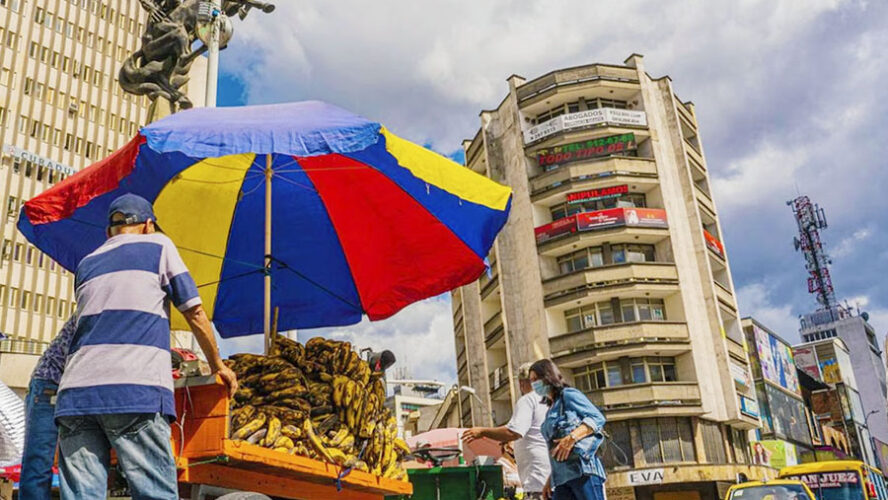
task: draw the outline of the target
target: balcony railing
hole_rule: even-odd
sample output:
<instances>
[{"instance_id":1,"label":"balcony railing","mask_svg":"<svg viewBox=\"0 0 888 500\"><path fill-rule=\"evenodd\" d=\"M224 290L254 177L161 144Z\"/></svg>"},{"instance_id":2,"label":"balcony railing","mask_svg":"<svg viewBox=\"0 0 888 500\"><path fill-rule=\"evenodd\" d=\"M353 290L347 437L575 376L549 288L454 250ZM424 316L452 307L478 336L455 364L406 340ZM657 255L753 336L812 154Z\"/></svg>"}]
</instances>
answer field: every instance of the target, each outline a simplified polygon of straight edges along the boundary
<instances>
[{"instance_id":1,"label":"balcony railing","mask_svg":"<svg viewBox=\"0 0 888 500\"><path fill-rule=\"evenodd\" d=\"M668 228L666 211L662 209L650 208L615 208L596 211L578 213L535 228L535 234L538 245L560 235L578 232L601 230L624 226L630 227L663 228Z\"/></svg>"},{"instance_id":2,"label":"balcony railing","mask_svg":"<svg viewBox=\"0 0 888 500\"><path fill-rule=\"evenodd\" d=\"M634 384L612 387L590 391L588 395L591 401L597 406L605 410L613 410L663 406L701 406L700 388L693 382L659 382L653 383Z\"/></svg>"},{"instance_id":3,"label":"balcony railing","mask_svg":"<svg viewBox=\"0 0 888 500\"><path fill-rule=\"evenodd\" d=\"M550 136L565 131L583 129L606 124L634 127L647 127L646 115L643 111L609 108L598 108L572 113L564 114L527 129L524 133L525 144L531 144Z\"/></svg>"},{"instance_id":4,"label":"balcony railing","mask_svg":"<svg viewBox=\"0 0 888 500\"><path fill-rule=\"evenodd\" d=\"M503 331L503 322L501 313L497 313L491 318L486 321L484 325L484 333L486 342L490 342Z\"/></svg>"},{"instance_id":5,"label":"balcony railing","mask_svg":"<svg viewBox=\"0 0 888 500\"><path fill-rule=\"evenodd\" d=\"M543 286L543 295L548 298L562 291L591 285L633 281L655 281L674 282L678 280L677 272L674 263L664 262L640 262L636 263L624 263L595 267L586 268L558 276L544 281Z\"/></svg>"},{"instance_id":6,"label":"balcony railing","mask_svg":"<svg viewBox=\"0 0 888 500\"><path fill-rule=\"evenodd\" d=\"M599 80L625 82L638 82L638 74L636 69L626 67L597 64L554 71L524 84L517 88L518 101L523 101L547 91L562 86Z\"/></svg>"},{"instance_id":7,"label":"balcony railing","mask_svg":"<svg viewBox=\"0 0 888 500\"><path fill-rule=\"evenodd\" d=\"M572 185L606 179L612 182L613 178L619 176L647 179L657 179L656 164L652 158L621 156L608 156L593 159L571 165L560 166L531 178L532 196L537 196L561 188L566 189Z\"/></svg>"},{"instance_id":8,"label":"balcony railing","mask_svg":"<svg viewBox=\"0 0 888 500\"><path fill-rule=\"evenodd\" d=\"M659 342L686 343L690 341L687 325L681 322L656 321L616 323L609 325L597 326L579 331L560 335L550 338L550 347L553 357L562 357L578 352L593 350L609 346L617 346L632 343Z\"/></svg>"}]
</instances>

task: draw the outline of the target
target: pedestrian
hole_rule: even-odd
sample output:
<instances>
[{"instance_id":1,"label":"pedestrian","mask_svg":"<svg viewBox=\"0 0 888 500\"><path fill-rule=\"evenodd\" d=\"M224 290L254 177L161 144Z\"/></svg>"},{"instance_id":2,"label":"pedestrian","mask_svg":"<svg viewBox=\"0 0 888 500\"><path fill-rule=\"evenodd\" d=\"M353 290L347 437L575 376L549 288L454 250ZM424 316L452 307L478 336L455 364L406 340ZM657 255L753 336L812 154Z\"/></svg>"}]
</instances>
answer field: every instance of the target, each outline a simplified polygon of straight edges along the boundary
<instances>
[{"instance_id":1,"label":"pedestrian","mask_svg":"<svg viewBox=\"0 0 888 500\"><path fill-rule=\"evenodd\" d=\"M212 326L202 306L197 288L172 241L159 231L151 204L139 196L127 194L115 199L110 205L106 242L78 264L75 277L75 294L78 305L77 326L60 383L56 411L59 428L61 492L63 499L104 500L106 495L110 450L114 448L120 468L124 473L134 498L165 500L178 499L177 473L170 444L170 422L176 419L171 366L169 308L171 302L185 317L211 368L227 384L232 395L237 387L236 376L223 363L216 346Z\"/></svg>"},{"instance_id":2,"label":"pedestrian","mask_svg":"<svg viewBox=\"0 0 888 500\"><path fill-rule=\"evenodd\" d=\"M552 472L543 490L544 499L563 500L605 500L604 485L606 475L603 464L596 453L603 440L603 430L605 418L599 409L592 404L582 392L569 386L564 380L557 366L549 358L535 362L530 368L530 378L534 392L545 401L549 408L541 430L549 448Z\"/></svg>"},{"instance_id":3,"label":"pedestrian","mask_svg":"<svg viewBox=\"0 0 888 500\"><path fill-rule=\"evenodd\" d=\"M467 429L463 434L463 441L469 443L483 436L503 443L514 442L515 456L526 500L539 500L542 496L543 488L550 473L550 467L546 441L541 432L541 426L546 417L547 407L541 402L541 398L533 392L530 380L530 371L531 363L526 363L519 368L518 373L519 388L522 394L514 407L511 419L506 425L492 428L478 427Z\"/></svg>"},{"instance_id":4,"label":"pedestrian","mask_svg":"<svg viewBox=\"0 0 888 500\"><path fill-rule=\"evenodd\" d=\"M67 321L40 358L31 376L25 404L25 432L24 449L19 487L19 496L24 499L39 500L49 500L51 497L53 466L58 440L58 429L55 422L55 409L56 397L68 350L76 328L76 319L73 315Z\"/></svg>"}]
</instances>

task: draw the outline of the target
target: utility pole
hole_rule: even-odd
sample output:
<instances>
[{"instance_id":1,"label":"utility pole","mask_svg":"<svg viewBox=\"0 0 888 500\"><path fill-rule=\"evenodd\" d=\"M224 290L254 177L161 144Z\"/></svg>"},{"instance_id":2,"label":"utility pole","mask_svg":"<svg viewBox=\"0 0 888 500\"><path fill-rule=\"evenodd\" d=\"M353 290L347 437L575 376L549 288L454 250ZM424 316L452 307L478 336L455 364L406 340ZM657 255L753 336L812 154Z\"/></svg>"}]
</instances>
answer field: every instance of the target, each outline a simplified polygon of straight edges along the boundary
<instances>
[{"instance_id":1,"label":"utility pole","mask_svg":"<svg viewBox=\"0 0 888 500\"><path fill-rule=\"evenodd\" d=\"M205 104L206 107L215 107L216 103L218 79L219 51L221 23L221 0L210 0L210 11L212 27L210 36L207 42L208 56L207 74Z\"/></svg>"}]
</instances>

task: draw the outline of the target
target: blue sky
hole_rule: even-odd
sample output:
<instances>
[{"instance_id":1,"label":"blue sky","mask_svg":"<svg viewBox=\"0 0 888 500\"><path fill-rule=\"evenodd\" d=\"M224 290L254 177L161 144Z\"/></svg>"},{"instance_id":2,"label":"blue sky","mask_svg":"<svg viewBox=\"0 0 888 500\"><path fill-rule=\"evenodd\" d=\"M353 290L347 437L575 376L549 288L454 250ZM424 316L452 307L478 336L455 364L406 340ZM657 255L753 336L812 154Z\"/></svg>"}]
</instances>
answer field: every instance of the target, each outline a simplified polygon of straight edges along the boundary
<instances>
[{"instance_id":1,"label":"blue sky","mask_svg":"<svg viewBox=\"0 0 888 500\"><path fill-rule=\"evenodd\" d=\"M694 101L742 314L752 315L789 340L797 340L797 316L814 308L815 302L807 292L802 256L793 250L794 220L785 202L802 192L824 207L831 226L822 235L834 261L832 276L838 296L868 311L880 337L888 330L888 237L882 232L888 211L888 178L884 164L888 154L886 83L888 79L888 9L885 2L834 0L627 2L620 4L583 1L543 2L492 0L484 3L462 0L440 3L393 1L382 4L345 0L334 2L310 1L280 4L273 15L252 14L245 22L237 22L235 36L221 59L220 105L325 99L383 123L399 134L448 155L457 154L462 140L471 137L479 126L479 111L496 106L508 90L505 80L512 73L532 78L557 68L596 62L620 63L633 52L643 54L648 72L655 77L669 74L681 99ZM455 376L449 305L446 297L411 307L386 322L323 333L348 337L363 345L398 346L414 376L451 380ZM228 350L250 348L257 343L247 340L224 346Z\"/></svg>"}]
</instances>

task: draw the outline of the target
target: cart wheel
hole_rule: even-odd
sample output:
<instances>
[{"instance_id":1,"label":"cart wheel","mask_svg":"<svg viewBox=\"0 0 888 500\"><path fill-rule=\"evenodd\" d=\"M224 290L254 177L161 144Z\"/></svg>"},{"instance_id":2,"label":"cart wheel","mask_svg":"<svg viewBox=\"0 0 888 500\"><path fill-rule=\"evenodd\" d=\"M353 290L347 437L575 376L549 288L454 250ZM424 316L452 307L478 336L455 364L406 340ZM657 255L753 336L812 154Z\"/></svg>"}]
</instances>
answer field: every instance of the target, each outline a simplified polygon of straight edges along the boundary
<instances>
[{"instance_id":1,"label":"cart wheel","mask_svg":"<svg viewBox=\"0 0 888 500\"><path fill-rule=\"evenodd\" d=\"M272 500L267 496L259 493L243 492L234 492L219 497L215 500Z\"/></svg>"}]
</instances>

